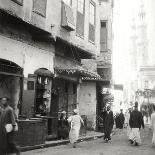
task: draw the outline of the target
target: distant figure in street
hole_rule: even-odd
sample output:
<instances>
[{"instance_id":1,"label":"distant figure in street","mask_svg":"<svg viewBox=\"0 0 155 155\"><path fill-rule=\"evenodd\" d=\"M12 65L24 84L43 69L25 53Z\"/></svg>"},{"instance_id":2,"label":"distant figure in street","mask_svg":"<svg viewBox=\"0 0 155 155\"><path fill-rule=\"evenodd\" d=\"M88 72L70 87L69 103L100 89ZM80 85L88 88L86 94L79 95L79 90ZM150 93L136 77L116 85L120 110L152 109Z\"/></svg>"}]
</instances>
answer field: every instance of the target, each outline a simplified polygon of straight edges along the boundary
<instances>
[{"instance_id":1,"label":"distant figure in street","mask_svg":"<svg viewBox=\"0 0 155 155\"><path fill-rule=\"evenodd\" d=\"M129 140L129 138L131 133L131 129L129 124L130 116L130 115L132 111L131 107L130 109L129 107L125 117L125 122L127 129L127 135Z\"/></svg>"},{"instance_id":2,"label":"distant figure in street","mask_svg":"<svg viewBox=\"0 0 155 155\"><path fill-rule=\"evenodd\" d=\"M66 113L64 110L61 114L60 119L58 121L58 139L68 139L69 133L69 124L67 120Z\"/></svg>"},{"instance_id":3,"label":"distant figure in street","mask_svg":"<svg viewBox=\"0 0 155 155\"><path fill-rule=\"evenodd\" d=\"M79 114L78 110L76 109L74 109L73 114L73 115L68 118L68 122L70 123L70 131L69 135L70 143L73 144L73 148L76 148L76 144L79 137L79 135L81 124L84 125L84 123L82 119Z\"/></svg>"},{"instance_id":4,"label":"distant figure in street","mask_svg":"<svg viewBox=\"0 0 155 155\"><path fill-rule=\"evenodd\" d=\"M3 107L3 110L0 117L0 155L3 155L15 153L18 155L20 155L20 152L16 145L14 141L14 133L16 125L15 119L15 115L12 108L10 107L8 103L9 99L7 97L3 97L2 99L1 97L1 103ZM9 130L11 131L6 131Z\"/></svg>"},{"instance_id":5,"label":"distant figure in street","mask_svg":"<svg viewBox=\"0 0 155 155\"><path fill-rule=\"evenodd\" d=\"M111 140L111 133L113 128L114 122L113 113L110 108L110 105L108 105L107 108L107 110L105 118L104 133L105 134L104 137L105 142L109 142L107 141Z\"/></svg>"},{"instance_id":6,"label":"distant figure in street","mask_svg":"<svg viewBox=\"0 0 155 155\"><path fill-rule=\"evenodd\" d=\"M123 129L125 119L122 108L120 111L120 114L118 116L118 127L119 129Z\"/></svg>"},{"instance_id":7,"label":"distant figure in street","mask_svg":"<svg viewBox=\"0 0 155 155\"><path fill-rule=\"evenodd\" d=\"M119 127L119 113L117 111L115 118L116 129L120 128Z\"/></svg>"},{"instance_id":8,"label":"distant figure in street","mask_svg":"<svg viewBox=\"0 0 155 155\"><path fill-rule=\"evenodd\" d=\"M151 125L153 132L152 142L152 146L155 147L155 105L153 105L153 109L154 111L151 115Z\"/></svg>"},{"instance_id":9,"label":"distant figure in street","mask_svg":"<svg viewBox=\"0 0 155 155\"><path fill-rule=\"evenodd\" d=\"M131 128L131 132L129 141L136 146L139 146L137 145L141 144L140 130L142 126L144 130L144 123L142 114L139 110L138 112L138 102L135 102L135 108L131 113L129 121L129 124Z\"/></svg>"}]
</instances>

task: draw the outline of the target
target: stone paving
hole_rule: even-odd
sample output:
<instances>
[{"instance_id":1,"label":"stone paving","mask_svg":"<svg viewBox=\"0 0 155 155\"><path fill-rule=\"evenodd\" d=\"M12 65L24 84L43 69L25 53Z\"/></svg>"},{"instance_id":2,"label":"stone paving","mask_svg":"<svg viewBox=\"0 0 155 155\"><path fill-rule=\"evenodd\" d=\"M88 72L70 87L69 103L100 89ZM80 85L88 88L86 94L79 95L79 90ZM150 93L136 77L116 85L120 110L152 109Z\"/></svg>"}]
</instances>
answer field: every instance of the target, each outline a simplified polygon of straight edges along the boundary
<instances>
[{"instance_id":1,"label":"stone paving","mask_svg":"<svg viewBox=\"0 0 155 155\"><path fill-rule=\"evenodd\" d=\"M155 155L155 149L151 147L151 138L152 134L151 131L147 128L142 132L141 137L142 135L142 145L137 147L133 146L130 145L127 140L126 132L125 128L122 132L122 130L117 130L112 138L112 139L111 143L104 143L102 138L89 141L82 142L78 144L77 148L72 148L70 144L66 145L59 146L42 149L27 152L21 153L24 155Z\"/></svg>"}]
</instances>

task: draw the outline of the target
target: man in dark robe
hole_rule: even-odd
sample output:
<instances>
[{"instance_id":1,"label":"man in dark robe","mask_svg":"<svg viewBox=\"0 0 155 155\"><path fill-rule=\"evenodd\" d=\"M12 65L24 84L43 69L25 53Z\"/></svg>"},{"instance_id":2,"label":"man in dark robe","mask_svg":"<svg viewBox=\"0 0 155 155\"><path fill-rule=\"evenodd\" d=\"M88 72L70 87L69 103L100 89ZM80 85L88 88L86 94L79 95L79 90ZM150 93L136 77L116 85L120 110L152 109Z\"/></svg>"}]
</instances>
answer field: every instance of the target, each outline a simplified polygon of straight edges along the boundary
<instances>
[{"instance_id":1,"label":"man in dark robe","mask_svg":"<svg viewBox=\"0 0 155 155\"><path fill-rule=\"evenodd\" d=\"M14 133L16 124L15 121L15 116L13 110L9 105L8 102L9 99L7 97L3 97L2 99L1 97L1 104L3 107L3 109L0 116L0 155L4 155L8 154L15 153L18 155L20 155L20 151L19 150L15 144L14 139ZM7 132L5 126L8 124L12 124L13 129L12 130L11 132Z\"/></svg>"},{"instance_id":2,"label":"man in dark robe","mask_svg":"<svg viewBox=\"0 0 155 155\"><path fill-rule=\"evenodd\" d=\"M123 110L121 108L120 113L118 117L119 124L118 127L119 129L123 129L125 118L123 112Z\"/></svg>"},{"instance_id":3,"label":"man in dark robe","mask_svg":"<svg viewBox=\"0 0 155 155\"><path fill-rule=\"evenodd\" d=\"M104 135L105 133L104 138L105 142L109 142L107 141L111 140L111 133L113 128L114 122L113 112L110 110L110 106L108 104L107 109L107 110L105 118L104 131Z\"/></svg>"},{"instance_id":4,"label":"man in dark robe","mask_svg":"<svg viewBox=\"0 0 155 155\"><path fill-rule=\"evenodd\" d=\"M102 110L101 116L103 125L103 131L101 132L104 132L105 121L106 113L107 115L106 108L105 106Z\"/></svg>"},{"instance_id":5,"label":"man in dark robe","mask_svg":"<svg viewBox=\"0 0 155 155\"><path fill-rule=\"evenodd\" d=\"M145 125L144 127L144 122L142 113L139 111L138 110L138 102L135 102L135 109L131 112L129 122L129 124L131 128L131 133L129 139L131 140L129 140L131 144L135 144L133 145L137 146L141 144L140 130L142 126L144 130Z\"/></svg>"},{"instance_id":6,"label":"man in dark robe","mask_svg":"<svg viewBox=\"0 0 155 155\"><path fill-rule=\"evenodd\" d=\"M67 120L66 113L64 110L61 114L60 119L58 121L58 139L68 139L69 137L69 124Z\"/></svg>"}]
</instances>

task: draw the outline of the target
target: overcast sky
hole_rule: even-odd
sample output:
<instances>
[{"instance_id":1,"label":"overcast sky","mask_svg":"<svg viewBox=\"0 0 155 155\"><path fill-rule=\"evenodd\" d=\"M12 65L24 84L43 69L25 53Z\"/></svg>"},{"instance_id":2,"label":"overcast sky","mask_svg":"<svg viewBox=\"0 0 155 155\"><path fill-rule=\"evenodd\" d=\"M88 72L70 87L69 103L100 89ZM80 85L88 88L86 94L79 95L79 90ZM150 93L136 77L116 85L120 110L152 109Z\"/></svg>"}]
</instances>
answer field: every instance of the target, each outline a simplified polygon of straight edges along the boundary
<instances>
[{"instance_id":1,"label":"overcast sky","mask_svg":"<svg viewBox=\"0 0 155 155\"><path fill-rule=\"evenodd\" d=\"M131 27L132 19L136 12L136 7L139 1L140 0L113 0L115 1L114 5L113 28L114 35L113 54L113 76L115 83L123 83L131 77L131 73L129 68L130 64L128 57L129 52Z\"/></svg>"}]
</instances>

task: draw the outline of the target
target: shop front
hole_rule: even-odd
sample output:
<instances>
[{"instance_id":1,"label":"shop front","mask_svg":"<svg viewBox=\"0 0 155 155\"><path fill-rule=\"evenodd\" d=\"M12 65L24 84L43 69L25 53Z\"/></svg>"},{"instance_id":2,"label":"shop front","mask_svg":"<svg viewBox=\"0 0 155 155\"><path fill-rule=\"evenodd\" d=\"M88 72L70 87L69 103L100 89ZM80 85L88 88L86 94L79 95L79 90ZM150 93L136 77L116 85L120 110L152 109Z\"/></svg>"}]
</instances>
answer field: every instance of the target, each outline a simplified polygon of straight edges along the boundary
<instances>
[{"instance_id":1,"label":"shop front","mask_svg":"<svg viewBox=\"0 0 155 155\"><path fill-rule=\"evenodd\" d=\"M19 66L13 62L7 60L1 59L0 60L0 97L5 97L3 96L10 98L10 103L11 107L15 110L17 117L20 110L20 106L22 98L21 97L22 93L22 89L23 73L23 69Z\"/></svg>"}]
</instances>

